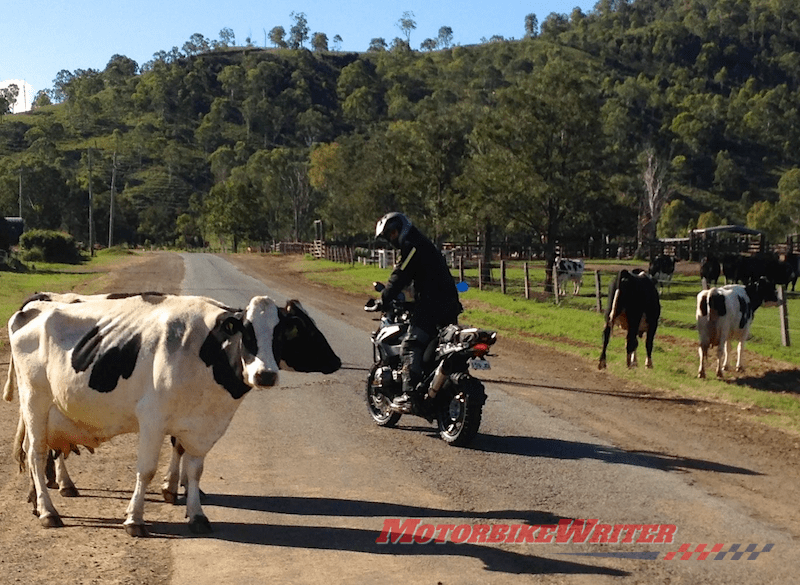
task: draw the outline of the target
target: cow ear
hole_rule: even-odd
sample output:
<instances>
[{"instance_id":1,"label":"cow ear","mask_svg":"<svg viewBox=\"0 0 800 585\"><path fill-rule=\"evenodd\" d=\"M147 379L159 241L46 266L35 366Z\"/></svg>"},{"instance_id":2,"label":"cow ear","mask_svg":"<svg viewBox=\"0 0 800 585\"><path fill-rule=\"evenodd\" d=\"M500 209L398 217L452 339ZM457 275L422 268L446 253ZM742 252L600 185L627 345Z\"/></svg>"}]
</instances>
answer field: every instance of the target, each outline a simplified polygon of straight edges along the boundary
<instances>
[{"instance_id":1,"label":"cow ear","mask_svg":"<svg viewBox=\"0 0 800 585\"><path fill-rule=\"evenodd\" d=\"M232 316L227 318L223 321L221 329L227 335L232 336L238 332L242 332L244 328L241 320L235 316Z\"/></svg>"},{"instance_id":2,"label":"cow ear","mask_svg":"<svg viewBox=\"0 0 800 585\"><path fill-rule=\"evenodd\" d=\"M295 317L287 317L283 323L283 334L282 336L284 341L289 341L294 339L298 337L299 333L299 326L301 323L301 321Z\"/></svg>"}]
</instances>

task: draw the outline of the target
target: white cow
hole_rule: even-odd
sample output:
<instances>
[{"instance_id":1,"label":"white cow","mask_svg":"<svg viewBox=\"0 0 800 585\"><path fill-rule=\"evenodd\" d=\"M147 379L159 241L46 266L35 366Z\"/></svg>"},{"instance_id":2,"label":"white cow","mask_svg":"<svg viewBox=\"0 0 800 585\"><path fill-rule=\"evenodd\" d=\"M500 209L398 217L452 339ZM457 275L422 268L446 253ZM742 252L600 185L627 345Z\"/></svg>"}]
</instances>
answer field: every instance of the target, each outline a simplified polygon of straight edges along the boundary
<instances>
[{"instance_id":1,"label":"white cow","mask_svg":"<svg viewBox=\"0 0 800 585\"><path fill-rule=\"evenodd\" d=\"M185 452L181 461L187 473L187 514L191 531L204 534L212 529L200 506L198 485L205 455L224 433L244 395L253 387L270 387L278 382L278 363L281 358L298 371L334 372L342 363L296 301L280 310L269 297L254 297L243 312L234 312L204 298L146 294L120 299L107 299L67 304L33 300L10 318L11 364L3 398L12 400L15 388L19 390L22 432L19 440L32 474L36 493L35 510L45 528L63 525L45 487L45 460L48 447L65 452L80 444L93 448L118 434L139 432L137 480L124 525L131 536L146 536L143 514L145 489L155 474L161 445L165 436L174 435Z\"/></svg>"},{"instance_id":2,"label":"white cow","mask_svg":"<svg viewBox=\"0 0 800 585\"><path fill-rule=\"evenodd\" d=\"M557 283L559 295L566 296L566 286L567 282L573 282L573 295L578 295L581 287L584 270L584 261L581 259L574 260L557 257L555 262L557 269Z\"/></svg>"},{"instance_id":3,"label":"white cow","mask_svg":"<svg viewBox=\"0 0 800 585\"><path fill-rule=\"evenodd\" d=\"M718 346L718 360L716 375L722 378L723 370L727 369L730 339L738 339L736 370L743 371L742 354L753 320L756 309L760 306L775 306L777 302L775 284L763 277L749 285L728 285L701 291L697 296L696 320L699 337L699 354L700 360L698 378L705 378L705 363L709 347Z\"/></svg>"}]
</instances>

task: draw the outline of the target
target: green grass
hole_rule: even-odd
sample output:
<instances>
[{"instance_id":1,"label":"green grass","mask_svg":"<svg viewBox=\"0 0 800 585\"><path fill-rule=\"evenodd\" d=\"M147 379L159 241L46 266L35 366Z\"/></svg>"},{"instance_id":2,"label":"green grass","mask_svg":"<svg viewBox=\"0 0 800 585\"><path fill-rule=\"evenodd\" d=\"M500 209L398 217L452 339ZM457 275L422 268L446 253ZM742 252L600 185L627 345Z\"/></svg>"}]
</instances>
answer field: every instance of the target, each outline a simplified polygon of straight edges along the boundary
<instances>
[{"instance_id":1,"label":"green grass","mask_svg":"<svg viewBox=\"0 0 800 585\"><path fill-rule=\"evenodd\" d=\"M128 256L128 252L123 253L116 249L99 252L96 256L79 265L37 262L26 265L27 271L23 272L0 271L0 317L4 325L13 313L18 310L22 302L33 293L42 291L59 292L70 292L81 286L81 293L90 294L98 291L100 278L111 270Z\"/></svg>"},{"instance_id":2,"label":"green grass","mask_svg":"<svg viewBox=\"0 0 800 585\"><path fill-rule=\"evenodd\" d=\"M745 409L755 407L759 420L776 427L800 431L800 353L793 347L781 346L778 308L763 307L758 310L745 351L745 365L756 355L783 363L781 367L791 371L782 373L770 390L768 378L779 374L768 372L760 379L728 375L729 380L721 381L714 378L715 356L707 363L708 380L696 380L698 361L695 321L696 296L700 289L699 277L676 275L670 288L662 294L662 315L653 355L655 367L650 370L641 367L629 370L625 367L624 334L617 328L613 332L608 351L608 368L613 375L626 381L639 382L666 394L737 404ZM499 331L498 336L544 345L596 362L602 345L603 315L597 312L593 272L586 272L579 297L568 296L558 305L550 298L543 300L524 299L523 270L520 263L507 265L507 294L502 294L496 282L485 290L477 289L477 269L465 270L465 280L472 286L460 297L466 308L460 322ZM372 266L346 265L307 258L301 264L306 276L312 280L356 294L373 295L371 284L373 280L386 281L391 271ZM787 304L790 338L800 344L800 295L789 292ZM531 263L530 278L535 282L532 293L536 298L543 299L544 263ZM607 287L616 272L601 270L601 298L605 310ZM637 356L644 361L643 343ZM499 270L495 269L492 276L499 282ZM793 377L792 366L797 366L797 375ZM642 266L631 261L630 267Z\"/></svg>"}]
</instances>

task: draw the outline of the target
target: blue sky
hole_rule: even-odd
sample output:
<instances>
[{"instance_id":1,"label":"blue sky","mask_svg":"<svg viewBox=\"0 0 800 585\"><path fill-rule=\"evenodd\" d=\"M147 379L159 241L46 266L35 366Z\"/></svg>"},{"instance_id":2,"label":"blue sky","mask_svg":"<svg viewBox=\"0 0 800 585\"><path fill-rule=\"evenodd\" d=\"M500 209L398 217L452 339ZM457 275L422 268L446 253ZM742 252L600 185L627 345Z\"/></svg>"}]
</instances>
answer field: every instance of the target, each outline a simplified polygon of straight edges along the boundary
<instances>
[{"instance_id":1,"label":"blue sky","mask_svg":"<svg viewBox=\"0 0 800 585\"><path fill-rule=\"evenodd\" d=\"M436 37L441 26L449 26L454 32L453 44L472 44L496 35L518 39L524 37L524 19L527 14L535 13L540 23L552 12L568 14L577 6L587 13L593 9L595 1L533 0L444 0L434 1L408 0L401 3L316 0L278 0L255 2L140 0L133 2L100 2L96 0L23 0L4 5L0 22L0 80L24 80L35 91L51 87L59 70L103 69L115 53L126 56L141 64L151 60L156 52L182 46L196 32L211 40L219 39L219 30L226 27L232 29L239 45L249 36L255 45L263 47L266 33L276 26L283 26L287 33L294 23L290 13L304 13L311 33L324 32L331 43L336 34L342 38L341 51L364 51L373 38L382 37L388 42L404 35L397 25L404 12L411 11L418 27L411 33L411 44L416 50L424 39Z\"/></svg>"}]
</instances>

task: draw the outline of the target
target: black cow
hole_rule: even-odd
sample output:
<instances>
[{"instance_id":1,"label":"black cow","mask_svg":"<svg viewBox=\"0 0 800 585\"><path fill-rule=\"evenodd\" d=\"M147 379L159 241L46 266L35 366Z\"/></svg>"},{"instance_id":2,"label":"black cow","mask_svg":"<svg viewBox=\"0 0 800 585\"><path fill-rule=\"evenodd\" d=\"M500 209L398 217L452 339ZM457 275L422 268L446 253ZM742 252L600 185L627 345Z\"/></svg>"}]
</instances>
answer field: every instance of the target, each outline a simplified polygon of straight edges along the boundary
<instances>
[{"instance_id":1,"label":"black cow","mask_svg":"<svg viewBox=\"0 0 800 585\"><path fill-rule=\"evenodd\" d=\"M722 259L722 273L725 278L725 284L732 284L737 283L741 279L740 274L740 268L742 260L741 256L734 254L725 254Z\"/></svg>"},{"instance_id":2,"label":"black cow","mask_svg":"<svg viewBox=\"0 0 800 585\"><path fill-rule=\"evenodd\" d=\"M793 271L793 278L791 279L792 289L794 292L797 279L800 277L800 256L791 252L785 255L785 261L792 267Z\"/></svg>"},{"instance_id":3,"label":"black cow","mask_svg":"<svg viewBox=\"0 0 800 585\"><path fill-rule=\"evenodd\" d=\"M638 337L646 333L646 367L651 368L653 344L661 309L659 296L654 283L644 271L638 269L631 272L623 269L609 287L608 306L605 316L605 327L603 335L603 345L598 367L603 370L606 366L606 352L612 327L615 323L627 330L626 361L628 368L636 364L635 352L638 345Z\"/></svg>"},{"instance_id":4,"label":"black cow","mask_svg":"<svg viewBox=\"0 0 800 585\"><path fill-rule=\"evenodd\" d=\"M721 273L721 265L719 260L713 256L707 256L703 261L701 268L701 278L706 280L705 281L708 286L713 282L716 287Z\"/></svg>"}]
</instances>

